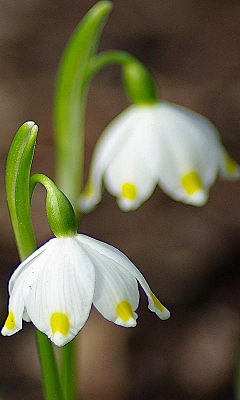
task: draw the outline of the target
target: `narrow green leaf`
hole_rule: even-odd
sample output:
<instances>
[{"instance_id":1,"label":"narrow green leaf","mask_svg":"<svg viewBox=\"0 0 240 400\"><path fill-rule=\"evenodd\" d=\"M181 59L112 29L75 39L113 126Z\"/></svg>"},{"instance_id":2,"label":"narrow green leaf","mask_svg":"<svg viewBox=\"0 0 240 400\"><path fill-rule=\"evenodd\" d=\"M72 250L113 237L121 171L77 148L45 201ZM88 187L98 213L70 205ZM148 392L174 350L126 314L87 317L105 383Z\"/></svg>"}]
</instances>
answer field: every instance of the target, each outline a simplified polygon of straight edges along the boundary
<instances>
[{"instance_id":1,"label":"narrow green leaf","mask_svg":"<svg viewBox=\"0 0 240 400\"><path fill-rule=\"evenodd\" d=\"M96 50L105 20L111 9L112 5L110 1L101 1L92 7L79 24L69 41L64 52L58 69L55 96L54 116L56 140L56 183L69 199L76 213L77 209L77 200L82 187L84 151L84 119L86 104L87 85L85 85L88 65L89 61Z\"/></svg>"},{"instance_id":2,"label":"narrow green leaf","mask_svg":"<svg viewBox=\"0 0 240 400\"><path fill-rule=\"evenodd\" d=\"M30 121L22 125L17 132L10 148L7 161L6 172L6 188L8 204L10 214L15 236L20 258L22 260L28 256L35 248L35 242L33 229L30 214L29 189L29 182L30 172L35 146L38 129L37 125L34 122Z\"/></svg>"}]
</instances>

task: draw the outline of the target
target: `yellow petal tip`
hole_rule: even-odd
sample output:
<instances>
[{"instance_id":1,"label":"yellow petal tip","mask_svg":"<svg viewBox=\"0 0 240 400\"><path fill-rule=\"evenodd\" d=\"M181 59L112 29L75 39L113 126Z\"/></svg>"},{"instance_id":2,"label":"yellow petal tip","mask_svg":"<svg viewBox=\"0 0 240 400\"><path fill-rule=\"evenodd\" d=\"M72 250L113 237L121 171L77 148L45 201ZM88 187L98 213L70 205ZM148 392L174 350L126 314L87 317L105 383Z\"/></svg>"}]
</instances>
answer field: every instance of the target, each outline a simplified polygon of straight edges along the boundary
<instances>
[{"instance_id":1,"label":"yellow petal tip","mask_svg":"<svg viewBox=\"0 0 240 400\"><path fill-rule=\"evenodd\" d=\"M169 318L170 317L170 313L168 309L165 307L163 305L154 294L151 290L150 292L154 305L154 310L150 304L149 305L150 310L155 312L159 317L160 319L165 320Z\"/></svg>"},{"instance_id":2,"label":"yellow petal tip","mask_svg":"<svg viewBox=\"0 0 240 400\"><path fill-rule=\"evenodd\" d=\"M135 185L131 183L124 183L122 186L122 196L126 199L130 200L131 201L135 200L137 196L137 190Z\"/></svg>"},{"instance_id":3,"label":"yellow petal tip","mask_svg":"<svg viewBox=\"0 0 240 400\"><path fill-rule=\"evenodd\" d=\"M228 174L234 176L238 172L239 168L238 164L227 154L225 158L225 167Z\"/></svg>"},{"instance_id":4,"label":"yellow petal tip","mask_svg":"<svg viewBox=\"0 0 240 400\"><path fill-rule=\"evenodd\" d=\"M15 322L15 320L13 312L11 311L8 316L5 323L4 327L8 330L10 331L14 329L16 325Z\"/></svg>"},{"instance_id":5,"label":"yellow petal tip","mask_svg":"<svg viewBox=\"0 0 240 400\"><path fill-rule=\"evenodd\" d=\"M193 195L198 191L203 191L203 187L200 175L195 171L191 171L183 176L181 181L182 185L182 186L188 195L192 196Z\"/></svg>"},{"instance_id":6,"label":"yellow petal tip","mask_svg":"<svg viewBox=\"0 0 240 400\"><path fill-rule=\"evenodd\" d=\"M94 189L93 185L91 181L89 181L86 186L84 190L83 195L84 197L88 198L92 197L94 193Z\"/></svg>"},{"instance_id":7,"label":"yellow petal tip","mask_svg":"<svg viewBox=\"0 0 240 400\"><path fill-rule=\"evenodd\" d=\"M63 313L57 312L56 312L52 314L50 319L50 323L53 335L54 335L54 337L57 332L63 335L63 336L67 336L69 331L70 324L69 323L69 319L67 315Z\"/></svg>"},{"instance_id":8,"label":"yellow petal tip","mask_svg":"<svg viewBox=\"0 0 240 400\"><path fill-rule=\"evenodd\" d=\"M130 320L133 319L133 313L131 304L129 302L124 300L117 304L116 311L117 316L124 322L126 323Z\"/></svg>"}]
</instances>

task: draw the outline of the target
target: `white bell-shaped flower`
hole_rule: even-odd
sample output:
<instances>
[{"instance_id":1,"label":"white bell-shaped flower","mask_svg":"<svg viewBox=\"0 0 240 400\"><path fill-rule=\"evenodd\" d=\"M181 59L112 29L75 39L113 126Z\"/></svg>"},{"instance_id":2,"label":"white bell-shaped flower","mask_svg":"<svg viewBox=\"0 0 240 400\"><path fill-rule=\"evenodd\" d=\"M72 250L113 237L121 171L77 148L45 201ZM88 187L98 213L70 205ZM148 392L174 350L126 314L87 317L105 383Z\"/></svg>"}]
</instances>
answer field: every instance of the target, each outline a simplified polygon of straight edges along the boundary
<instances>
[{"instance_id":1,"label":"white bell-shaped flower","mask_svg":"<svg viewBox=\"0 0 240 400\"><path fill-rule=\"evenodd\" d=\"M169 318L170 313L160 302L152 292L143 276L135 266L122 252L107 244L81 234L65 238L54 238L41 247L20 264L13 274L9 282L9 314L2 330L3 335L11 335L22 329L22 319L27 322L32 321L37 328L44 333L58 346L63 346L74 338L87 321L92 305L108 320L125 327L132 327L136 326L137 315L135 311L139 303L138 281L148 297L149 309L154 312L163 320Z\"/></svg>"},{"instance_id":2,"label":"white bell-shaped flower","mask_svg":"<svg viewBox=\"0 0 240 400\"><path fill-rule=\"evenodd\" d=\"M95 149L90 170L88 182L85 189L80 198L80 207L82 211L89 212L101 201L103 180L108 191L116 197L120 208L125 211L135 210L151 196L157 184L170 196L177 201L197 206L202 206L207 202L210 188L213 184L218 174L226 178L235 179L240 177L240 168L229 156L222 144L218 131L206 118L184 107L169 103L164 100L150 105L133 105L129 107L114 120L109 125L100 137Z\"/></svg>"}]
</instances>

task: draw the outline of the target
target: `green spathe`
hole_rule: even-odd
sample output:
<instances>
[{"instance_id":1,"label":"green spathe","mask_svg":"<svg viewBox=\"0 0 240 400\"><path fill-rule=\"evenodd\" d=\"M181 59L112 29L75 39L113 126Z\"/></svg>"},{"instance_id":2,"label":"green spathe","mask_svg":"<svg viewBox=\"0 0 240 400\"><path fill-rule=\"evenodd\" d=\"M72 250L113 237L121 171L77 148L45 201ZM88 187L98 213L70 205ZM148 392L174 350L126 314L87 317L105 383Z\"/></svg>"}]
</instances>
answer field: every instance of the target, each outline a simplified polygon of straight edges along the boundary
<instances>
[{"instance_id":1,"label":"green spathe","mask_svg":"<svg viewBox=\"0 0 240 400\"><path fill-rule=\"evenodd\" d=\"M153 104L157 102L157 93L156 86L152 77L150 73L144 65L136 60L135 62L130 62L123 66L123 70L122 72L125 88L129 97L133 103L140 105L149 105Z\"/></svg>"},{"instance_id":2,"label":"green spathe","mask_svg":"<svg viewBox=\"0 0 240 400\"><path fill-rule=\"evenodd\" d=\"M31 196L37 183L41 183L45 188L47 192L46 202L46 206L47 216L50 227L52 231L56 237L63 237L74 236L77 232L77 223L75 214L73 208L71 204L67 198L57 187L51 179L46 176L42 174L36 174L31 177L30 182L30 194Z\"/></svg>"}]
</instances>

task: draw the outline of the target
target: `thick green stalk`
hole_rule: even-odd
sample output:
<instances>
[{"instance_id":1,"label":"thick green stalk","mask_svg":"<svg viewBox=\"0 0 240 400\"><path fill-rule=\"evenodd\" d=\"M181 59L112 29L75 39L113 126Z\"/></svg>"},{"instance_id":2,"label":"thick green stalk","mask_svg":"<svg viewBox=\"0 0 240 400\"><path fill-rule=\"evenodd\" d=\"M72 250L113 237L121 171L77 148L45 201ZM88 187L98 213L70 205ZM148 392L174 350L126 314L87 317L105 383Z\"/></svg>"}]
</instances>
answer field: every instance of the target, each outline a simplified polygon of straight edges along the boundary
<instances>
[{"instance_id":1,"label":"thick green stalk","mask_svg":"<svg viewBox=\"0 0 240 400\"><path fill-rule=\"evenodd\" d=\"M42 375L44 387L45 396L46 400L65 400L59 376L58 369L54 352L53 346L45 334L37 330L36 331L36 340L38 348Z\"/></svg>"},{"instance_id":2,"label":"thick green stalk","mask_svg":"<svg viewBox=\"0 0 240 400\"><path fill-rule=\"evenodd\" d=\"M77 367L76 369L77 361L77 348L76 344L77 342L75 338L74 340L64 346L61 350L62 354L61 355L61 379L64 395L64 400L73 400L77 398Z\"/></svg>"},{"instance_id":3,"label":"thick green stalk","mask_svg":"<svg viewBox=\"0 0 240 400\"><path fill-rule=\"evenodd\" d=\"M38 127L32 122L26 122L18 130L11 146L8 157L6 171L6 187L9 210L20 258L22 261L35 250L36 246L33 230L30 212L29 185L30 172L34 151ZM64 400L52 345L45 335L38 331L36 331L37 344L41 367L45 396L46 400Z\"/></svg>"}]
</instances>

